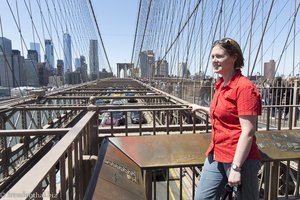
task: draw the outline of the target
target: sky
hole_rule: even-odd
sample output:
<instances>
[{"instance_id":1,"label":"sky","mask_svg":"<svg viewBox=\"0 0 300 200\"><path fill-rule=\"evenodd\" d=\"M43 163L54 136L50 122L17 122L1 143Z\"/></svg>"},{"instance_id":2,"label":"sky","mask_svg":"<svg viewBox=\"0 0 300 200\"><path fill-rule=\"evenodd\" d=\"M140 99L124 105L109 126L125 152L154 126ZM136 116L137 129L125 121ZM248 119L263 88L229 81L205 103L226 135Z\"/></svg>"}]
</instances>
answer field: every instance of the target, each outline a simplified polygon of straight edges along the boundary
<instances>
[{"instance_id":1,"label":"sky","mask_svg":"<svg viewBox=\"0 0 300 200\"><path fill-rule=\"evenodd\" d=\"M107 55L108 58L113 71L116 74L117 63L130 62L133 42L134 38L136 22L138 10L138 0L132 0L128 1L120 0L92 0L94 10ZM22 55L21 39L16 25L13 18L6 0L0 0L2 7L0 14L1 20L0 35L12 40L12 48L20 50ZM32 42L32 30L31 26L26 27L26 23L22 23L21 26L22 33L24 37L25 42L30 50L30 42ZM21 22L25 18L29 18L23 1L18 1L20 18ZM109 72L109 69L103 51L100 57L100 70L105 66ZM9 1L13 10L16 14L16 5L15 1ZM31 2L32 5L37 4L36 1L30 0L32 1L26 0L27 3ZM50 5L55 0L48 1ZM98 36L99 45L101 45L100 39ZM42 29L38 25L37 29ZM74 55L73 57L73 66L74 64ZM23 45L23 49L25 49L24 44Z\"/></svg>"},{"instance_id":2,"label":"sky","mask_svg":"<svg viewBox=\"0 0 300 200\"><path fill-rule=\"evenodd\" d=\"M131 57L134 39L139 2L138 0L91 0L99 27L107 55L114 74L116 74L117 63L131 62ZM20 20L29 20L28 12L25 10L24 1L33 5L37 2L42 2L45 10L45 2L49 2L50 5L53 2L63 2L66 4L78 5L80 3L85 4L88 0L26 0L21 1L17 0L0 0L1 7L0 18L1 18L0 25L0 38L2 35L12 40L12 48L20 50L22 55L26 56L26 51L24 54L21 49L25 49L21 45L19 33L7 3L14 7L19 3ZM281 1L276 1L276 6L272 14L272 19L269 24L273 27L267 31L264 40L264 50L267 50L270 56L266 54L262 63L271 59L278 59L287 35L287 31L290 25L291 21L281 30L284 24L280 22L280 18L284 18L286 23L287 18L294 9L294 4L289 1ZM32 32L31 22L28 21L21 24L22 32L25 42L29 49L29 43L32 42ZM293 66L285 63L291 62L290 57L293 55L289 52L283 56L280 69L277 73L289 73L292 71L284 66ZM253 31L257 32L254 37L252 48L259 45L262 27L259 19ZM101 47L100 61L100 71L105 67L109 72L108 64ZM91 34L87 31L93 31L95 36L95 30L94 22L90 22L84 30L82 34ZM86 47L82 47L85 51L81 54L82 50L75 53L72 59L73 63L76 55L88 55L88 42L85 42ZM296 71L300 73L299 54L296 53L296 63L298 67ZM274 20L275 14L279 12L286 2L288 2L283 11L280 15L275 17L279 20ZM36 16L36 23L39 23L39 11L37 9L32 11ZM56 59L63 59L62 54L58 48ZM296 24L296 29L298 36L300 22L297 17ZM206 32L210 30L209 19L205 22L209 24L205 28ZM296 49L298 52L299 40L294 40L297 42ZM211 17L211 11L207 10L207 15ZM96 38L99 42L99 47L101 45L100 38ZM37 29L46 28L37 25ZM250 21L250 17L245 16L243 17ZM280 33L280 38L273 39ZM266 7L263 14L266 15L267 9ZM245 56L249 58L247 49ZM194 58L193 60L198 64L198 60ZM251 5L251 1L244 1ZM176 34L177 29L171 32ZM292 45L289 45L289 49L292 49ZM251 53L255 56L255 50ZM71 35L73 44L74 37ZM197 66L192 69L199 69ZM13 13L17 13L16 8ZM157 31L151 29L150 32ZM158 46L156 42L154 48ZM155 51L157 58L159 55ZM62 37L61 31L59 36ZM275 47L279 44L279 48ZM261 63L258 59L257 63ZM162 43L165 41L158 41ZM179 1L173 1L178 3ZM225 5L231 5L233 3ZM232 24L236 24L234 21Z\"/></svg>"},{"instance_id":3,"label":"sky","mask_svg":"<svg viewBox=\"0 0 300 200\"><path fill-rule=\"evenodd\" d=\"M98 23L99 24L102 37L107 53L109 59L111 63L112 68L116 68L116 63L129 63L131 59L132 50L133 46L136 23L138 8L139 0L102 0L93 0L94 9Z\"/></svg>"}]
</instances>

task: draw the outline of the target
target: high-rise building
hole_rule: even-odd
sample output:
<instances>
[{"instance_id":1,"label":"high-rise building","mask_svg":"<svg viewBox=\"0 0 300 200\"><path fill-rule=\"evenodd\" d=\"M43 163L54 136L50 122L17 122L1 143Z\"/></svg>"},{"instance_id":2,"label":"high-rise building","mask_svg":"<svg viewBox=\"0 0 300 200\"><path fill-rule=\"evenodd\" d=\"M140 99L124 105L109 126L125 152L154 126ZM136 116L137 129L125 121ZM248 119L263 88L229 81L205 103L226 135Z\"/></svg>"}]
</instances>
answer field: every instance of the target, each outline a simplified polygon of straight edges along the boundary
<instances>
[{"instance_id":1,"label":"high-rise building","mask_svg":"<svg viewBox=\"0 0 300 200\"><path fill-rule=\"evenodd\" d=\"M177 73L178 77L182 78L186 78L187 76L187 71L188 73L187 67L187 63L185 62L180 63L178 65L178 69Z\"/></svg>"},{"instance_id":2,"label":"high-rise building","mask_svg":"<svg viewBox=\"0 0 300 200\"><path fill-rule=\"evenodd\" d=\"M19 50L12 50L12 60L13 78L13 87L19 87L24 85L23 79L24 61L24 57L22 56L21 55Z\"/></svg>"},{"instance_id":3,"label":"high-rise building","mask_svg":"<svg viewBox=\"0 0 300 200\"><path fill-rule=\"evenodd\" d=\"M29 86L38 87L39 85L38 71L37 66L37 61L33 59L28 58L24 60L24 71L22 75L23 77L23 82L25 86Z\"/></svg>"},{"instance_id":4,"label":"high-rise building","mask_svg":"<svg viewBox=\"0 0 300 200\"><path fill-rule=\"evenodd\" d=\"M46 63L46 67L50 68L48 69L53 69L54 67L54 58L53 45L52 40L50 40L46 39L45 42L45 57L44 62Z\"/></svg>"},{"instance_id":5,"label":"high-rise building","mask_svg":"<svg viewBox=\"0 0 300 200\"><path fill-rule=\"evenodd\" d=\"M42 86L47 86L49 81L49 71L47 67L46 68L46 63L38 63L37 65L38 71L39 85Z\"/></svg>"},{"instance_id":6,"label":"high-rise building","mask_svg":"<svg viewBox=\"0 0 300 200\"><path fill-rule=\"evenodd\" d=\"M57 60L57 75L59 76L63 76L64 74L64 61L62 60Z\"/></svg>"},{"instance_id":7,"label":"high-rise building","mask_svg":"<svg viewBox=\"0 0 300 200\"><path fill-rule=\"evenodd\" d=\"M167 61L165 60L158 60L155 64L155 75L161 77L167 77L169 74L169 66Z\"/></svg>"},{"instance_id":8,"label":"high-rise building","mask_svg":"<svg viewBox=\"0 0 300 200\"><path fill-rule=\"evenodd\" d=\"M264 78L267 79L274 80L275 76L275 64L276 64L274 60L270 60L269 62L265 62L264 65Z\"/></svg>"},{"instance_id":9,"label":"high-rise building","mask_svg":"<svg viewBox=\"0 0 300 200\"><path fill-rule=\"evenodd\" d=\"M30 50L35 50L37 52L38 58L38 62L41 62L41 58L40 54L41 56L40 51L40 44L38 43L31 42L30 45Z\"/></svg>"},{"instance_id":10,"label":"high-rise building","mask_svg":"<svg viewBox=\"0 0 300 200\"><path fill-rule=\"evenodd\" d=\"M99 79L110 78L108 77L113 77L113 73L111 72L107 72L105 68L103 68L102 71L99 72Z\"/></svg>"},{"instance_id":11,"label":"high-rise building","mask_svg":"<svg viewBox=\"0 0 300 200\"><path fill-rule=\"evenodd\" d=\"M71 38L70 34L66 33L64 33L63 36L63 43L64 53L63 51L64 55L64 72L68 72L67 71L71 72L73 71L72 68L72 55L71 42Z\"/></svg>"},{"instance_id":12,"label":"high-rise building","mask_svg":"<svg viewBox=\"0 0 300 200\"><path fill-rule=\"evenodd\" d=\"M12 55L12 45L11 40L8 39L4 37L0 37L0 79L0 85L6 87L13 87L13 82Z\"/></svg>"},{"instance_id":13,"label":"high-rise building","mask_svg":"<svg viewBox=\"0 0 300 200\"><path fill-rule=\"evenodd\" d=\"M81 67L81 65L80 58L75 58L75 70L76 70Z\"/></svg>"},{"instance_id":14,"label":"high-rise building","mask_svg":"<svg viewBox=\"0 0 300 200\"><path fill-rule=\"evenodd\" d=\"M99 65L98 48L98 41L96 40L90 40L89 56L90 68L90 75L92 80L98 79L99 77Z\"/></svg>"},{"instance_id":15,"label":"high-rise building","mask_svg":"<svg viewBox=\"0 0 300 200\"><path fill-rule=\"evenodd\" d=\"M56 88L63 86L64 84L64 80L63 76L49 76L49 81L48 86L54 87L58 87Z\"/></svg>"},{"instance_id":16,"label":"high-rise building","mask_svg":"<svg viewBox=\"0 0 300 200\"><path fill-rule=\"evenodd\" d=\"M27 59L29 59L33 60L37 62L39 62L38 59L38 52L35 50L28 50L27 57Z\"/></svg>"},{"instance_id":17,"label":"high-rise building","mask_svg":"<svg viewBox=\"0 0 300 200\"><path fill-rule=\"evenodd\" d=\"M25 59L23 81L25 86L35 86L35 87L39 86L38 75L37 62L38 64L38 52L35 50L28 50L27 57L27 59Z\"/></svg>"},{"instance_id":18,"label":"high-rise building","mask_svg":"<svg viewBox=\"0 0 300 200\"><path fill-rule=\"evenodd\" d=\"M5 53L3 54L11 55L12 53L12 44L11 40L8 40L10 39L4 37L0 37L0 53Z\"/></svg>"},{"instance_id":19,"label":"high-rise building","mask_svg":"<svg viewBox=\"0 0 300 200\"><path fill-rule=\"evenodd\" d=\"M80 69L81 77L83 82L87 82L88 81L87 66L86 60L85 56L82 56L81 54L80 59L80 65L81 65Z\"/></svg>"},{"instance_id":20,"label":"high-rise building","mask_svg":"<svg viewBox=\"0 0 300 200\"><path fill-rule=\"evenodd\" d=\"M81 83L81 75L79 71L75 71L73 72L68 72L66 75L68 80L68 84L77 84Z\"/></svg>"},{"instance_id":21,"label":"high-rise building","mask_svg":"<svg viewBox=\"0 0 300 200\"><path fill-rule=\"evenodd\" d=\"M144 51L139 54L139 65L140 69L139 74L140 72L140 77L145 78L149 78L153 76L154 72L153 67L155 63L155 59L154 54L152 50L147 50L149 51Z\"/></svg>"}]
</instances>

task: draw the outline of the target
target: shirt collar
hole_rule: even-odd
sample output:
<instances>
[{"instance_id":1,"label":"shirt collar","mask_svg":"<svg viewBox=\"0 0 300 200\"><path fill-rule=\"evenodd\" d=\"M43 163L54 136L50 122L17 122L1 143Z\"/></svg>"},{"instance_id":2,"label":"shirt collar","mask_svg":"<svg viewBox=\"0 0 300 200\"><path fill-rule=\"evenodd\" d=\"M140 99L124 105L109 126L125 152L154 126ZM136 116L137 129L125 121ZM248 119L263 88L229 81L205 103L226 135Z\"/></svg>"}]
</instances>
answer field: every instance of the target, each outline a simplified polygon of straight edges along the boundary
<instances>
[{"instance_id":1,"label":"shirt collar","mask_svg":"<svg viewBox=\"0 0 300 200\"><path fill-rule=\"evenodd\" d=\"M240 69L237 69L235 73L229 82L226 86L226 87L233 88L236 86L238 81L241 76L242 76L241 71ZM221 77L216 83L216 89L220 87L224 81L223 77Z\"/></svg>"}]
</instances>

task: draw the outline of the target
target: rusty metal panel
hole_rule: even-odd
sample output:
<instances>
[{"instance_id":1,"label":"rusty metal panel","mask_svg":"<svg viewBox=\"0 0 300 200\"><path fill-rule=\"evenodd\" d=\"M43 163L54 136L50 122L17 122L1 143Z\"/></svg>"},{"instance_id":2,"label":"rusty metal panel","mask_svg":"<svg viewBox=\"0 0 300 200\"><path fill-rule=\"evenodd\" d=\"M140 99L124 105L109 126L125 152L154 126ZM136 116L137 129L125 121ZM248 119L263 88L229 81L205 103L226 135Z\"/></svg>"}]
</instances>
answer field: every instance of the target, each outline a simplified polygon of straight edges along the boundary
<instances>
[{"instance_id":1,"label":"rusty metal panel","mask_svg":"<svg viewBox=\"0 0 300 200\"><path fill-rule=\"evenodd\" d=\"M100 199L109 199L114 200L116 199L129 200L136 199L134 200L146 199L145 195L145 191L143 183L141 170L139 166L112 144L108 143L105 155L102 161L102 164L98 178L94 192L93 199L97 200Z\"/></svg>"},{"instance_id":2,"label":"rusty metal panel","mask_svg":"<svg viewBox=\"0 0 300 200\"><path fill-rule=\"evenodd\" d=\"M211 140L211 134L179 134L177 135L133 136L123 137L115 137L105 138L108 143L106 152L102 154L103 160L93 197L93 199L145 199L145 194L144 181L142 177L141 170L160 168L166 168L190 166L198 166L203 164L206 157L205 152ZM263 155L263 161L270 162L268 161L291 160L300 158L300 134L295 131L259 131L257 134L257 143Z\"/></svg>"},{"instance_id":3,"label":"rusty metal panel","mask_svg":"<svg viewBox=\"0 0 300 200\"><path fill-rule=\"evenodd\" d=\"M290 160L299 159L300 157L300 136L299 131L285 130L283 131L266 131L258 132L257 137L257 142L258 146L262 153L263 159L263 161L271 161L286 160Z\"/></svg>"},{"instance_id":4,"label":"rusty metal panel","mask_svg":"<svg viewBox=\"0 0 300 200\"><path fill-rule=\"evenodd\" d=\"M142 168L170 167L200 165L204 163L205 157L205 152L211 140L211 134L183 134L181 135L167 135L145 136L120 137L110 138L110 141L115 144L118 148L131 158ZM286 131L260 131L256 133L258 147L261 151L263 159L262 161L289 160L298 159L300 158L300 134L296 131Z\"/></svg>"},{"instance_id":5,"label":"rusty metal panel","mask_svg":"<svg viewBox=\"0 0 300 200\"><path fill-rule=\"evenodd\" d=\"M185 166L200 165L204 163L205 157L205 152L210 142L211 136L210 134L180 134L176 135L167 135L145 136L140 136L120 137L110 138L110 141L114 144L123 152L127 155L139 165L142 169L149 168L155 168Z\"/></svg>"}]
</instances>

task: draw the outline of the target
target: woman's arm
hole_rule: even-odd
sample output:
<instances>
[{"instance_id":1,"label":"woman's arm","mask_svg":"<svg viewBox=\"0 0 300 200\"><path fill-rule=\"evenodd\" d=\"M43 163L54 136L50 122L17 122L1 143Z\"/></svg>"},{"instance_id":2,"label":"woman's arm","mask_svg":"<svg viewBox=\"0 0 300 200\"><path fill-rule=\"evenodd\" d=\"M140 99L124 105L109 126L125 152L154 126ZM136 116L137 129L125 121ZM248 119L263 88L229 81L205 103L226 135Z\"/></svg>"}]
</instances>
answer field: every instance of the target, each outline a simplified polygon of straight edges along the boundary
<instances>
[{"instance_id":1,"label":"woman's arm","mask_svg":"<svg viewBox=\"0 0 300 200\"><path fill-rule=\"evenodd\" d=\"M248 155L251 149L253 137L255 134L256 128L256 124L257 116L240 116L239 119L241 126L242 131L238 142L233 161L233 163L240 167L242 167L242 166ZM228 183L233 186L237 186L237 185L241 184L241 173L231 168L230 174L228 179Z\"/></svg>"},{"instance_id":2,"label":"woman's arm","mask_svg":"<svg viewBox=\"0 0 300 200\"><path fill-rule=\"evenodd\" d=\"M195 104L191 104L190 106L189 104L189 108L193 109L191 110L192 112L199 111L203 111L208 114L209 114L209 107L206 107Z\"/></svg>"}]
</instances>

